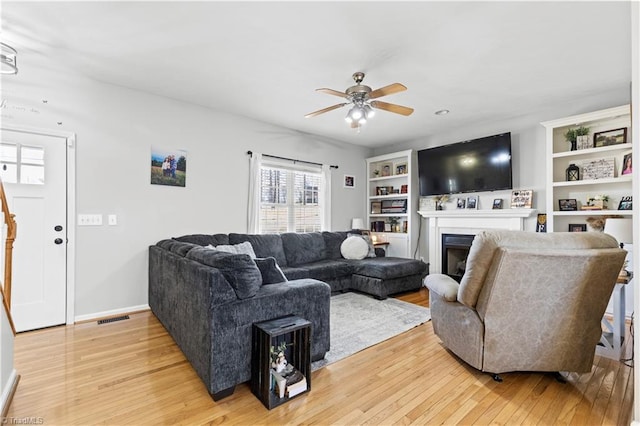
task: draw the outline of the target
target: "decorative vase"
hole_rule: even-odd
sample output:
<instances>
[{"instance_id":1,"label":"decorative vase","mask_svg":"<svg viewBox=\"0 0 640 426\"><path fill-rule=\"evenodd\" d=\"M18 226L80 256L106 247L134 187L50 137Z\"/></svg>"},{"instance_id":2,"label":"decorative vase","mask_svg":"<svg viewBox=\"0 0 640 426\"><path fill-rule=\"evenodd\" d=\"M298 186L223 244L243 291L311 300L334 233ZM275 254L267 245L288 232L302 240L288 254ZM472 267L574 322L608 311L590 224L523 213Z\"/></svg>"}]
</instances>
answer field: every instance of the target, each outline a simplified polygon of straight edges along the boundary
<instances>
[{"instance_id":1,"label":"decorative vase","mask_svg":"<svg viewBox=\"0 0 640 426\"><path fill-rule=\"evenodd\" d=\"M577 149L577 141L575 140L571 140L570 143L571 143L571 147L570 150L572 151L576 151Z\"/></svg>"},{"instance_id":2,"label":"decorative vase","mask_svg":"<svg viewBox=\"0 0 640 426\"><path fill-rule=\"evenodd\" d=\"M576 181L580 180L580 171L579 167L574 164L570 164L568 168L566 170L566 180L569 181Z\"/></svg>"}]
</instances>

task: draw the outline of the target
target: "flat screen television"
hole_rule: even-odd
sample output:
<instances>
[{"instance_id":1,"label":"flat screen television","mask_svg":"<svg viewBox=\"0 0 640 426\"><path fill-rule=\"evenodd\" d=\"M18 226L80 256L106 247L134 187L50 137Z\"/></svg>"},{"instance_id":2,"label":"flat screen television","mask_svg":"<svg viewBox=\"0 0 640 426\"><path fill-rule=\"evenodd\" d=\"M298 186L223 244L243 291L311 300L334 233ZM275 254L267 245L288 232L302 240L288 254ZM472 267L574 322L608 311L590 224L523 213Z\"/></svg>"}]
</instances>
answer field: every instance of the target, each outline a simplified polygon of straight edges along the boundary
<instances>
[{"instance_id":1,"label":"flat screen television","mask_svg":"<svg viewBox=\"0 0 640 426\"><path fill-rule=\"evenodd\" d=\"M418 170L420 195L424 196L512 189L511 134L508 132L500 134L418 151Z\"/></svg>"}]
</instances>

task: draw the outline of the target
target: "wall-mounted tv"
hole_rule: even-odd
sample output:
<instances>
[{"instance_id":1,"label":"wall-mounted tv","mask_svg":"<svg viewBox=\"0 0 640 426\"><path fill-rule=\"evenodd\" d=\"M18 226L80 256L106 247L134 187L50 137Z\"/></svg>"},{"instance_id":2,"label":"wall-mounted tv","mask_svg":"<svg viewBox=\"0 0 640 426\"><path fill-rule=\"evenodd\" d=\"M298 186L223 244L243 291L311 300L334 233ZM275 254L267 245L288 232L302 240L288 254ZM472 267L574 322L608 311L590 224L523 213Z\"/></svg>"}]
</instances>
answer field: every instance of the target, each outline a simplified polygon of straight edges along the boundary
<instances>
[{"instance_id":1,"label":"wall-mounted tv","mask_svg":"<svg viewBox=\"0 0 640 426\"><path fill-rule=\"evenodd\" d=\"M418 151L418 167L420 195L423 196L512 189L511 134L508 132L500 134Z\"/></svg>"}]
</instances>

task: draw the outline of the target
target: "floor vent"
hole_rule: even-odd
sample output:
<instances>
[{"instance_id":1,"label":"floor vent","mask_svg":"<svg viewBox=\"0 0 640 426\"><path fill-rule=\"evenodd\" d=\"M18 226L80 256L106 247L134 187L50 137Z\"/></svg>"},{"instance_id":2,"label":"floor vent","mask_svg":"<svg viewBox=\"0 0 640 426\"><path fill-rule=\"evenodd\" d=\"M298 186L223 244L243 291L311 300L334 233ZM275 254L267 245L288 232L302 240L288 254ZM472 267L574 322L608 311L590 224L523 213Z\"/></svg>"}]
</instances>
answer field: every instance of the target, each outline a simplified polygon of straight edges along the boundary
<instances>
[{"instance_id":1,"label":"floor vent","mask_svg":"<svg viewBox=\"0 0 640 426\"><path fill-rule=\"evenodd\" d=\"M130 319L131 318L127 315L125 315L123 316L115 317L106 319L98 320L97 322L99 325L113 322L118 321Z\"/></svg>"}]
</instances>

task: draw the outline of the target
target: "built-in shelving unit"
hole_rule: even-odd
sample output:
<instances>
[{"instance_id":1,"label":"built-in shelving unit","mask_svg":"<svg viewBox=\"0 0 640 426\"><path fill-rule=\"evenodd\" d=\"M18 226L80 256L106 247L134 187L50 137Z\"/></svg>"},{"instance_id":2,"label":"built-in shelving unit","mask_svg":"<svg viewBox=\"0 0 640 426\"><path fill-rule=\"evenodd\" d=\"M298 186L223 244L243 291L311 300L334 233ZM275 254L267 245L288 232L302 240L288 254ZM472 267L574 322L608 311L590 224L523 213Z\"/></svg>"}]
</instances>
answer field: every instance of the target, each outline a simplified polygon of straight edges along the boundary
<instances>
[{"instance_id":1,"label":"built-in shelving unit","mask_svg":"<svg viewBox=\"0 0 640 426\"><path fill-rule=\"evenodd\" d=\"M569 226L586 224L586 217L609 215L631 216L632 210L618 210L621 199L632 195L632 178L630 174L622 175L623 158L632 152L630 129L630 105L621 106L540 123L546 128L547 176L546 200L547 228L549 232L561 232L569 230ZM614 171L613 176L596 179L584 179L584 165L599 160L613 160ZM571 151L571 144L565 140L565 134L568 130L581 126L588 127L590 142L594 147ZM627 142L596 147L594 143L594 133L606 132L623 128L627 129ZM601 210L581 210L587 203L588 199L603 195L609 196L607 207ZM580 167L580 180L567 181L566 170L572 163ZM561 211L560 200L575 199L577 203L577 211Z\"/></svg>"},{"instance_id":2,"label":"built-in shelving unit","mask_svg":"<svg viewBox=\"0 0 640 426\"><path fill-rule=\"evenodd\" d=\"M367 224L373 235L377 241L390 243L386 248L388 256L412 258L417 242L417 218L416 207L417 197L415 191L417 183L417 172L415 166L415 153L411 150L371 157L366 160L367 174Z\"/></svg>"}]
</instances>

